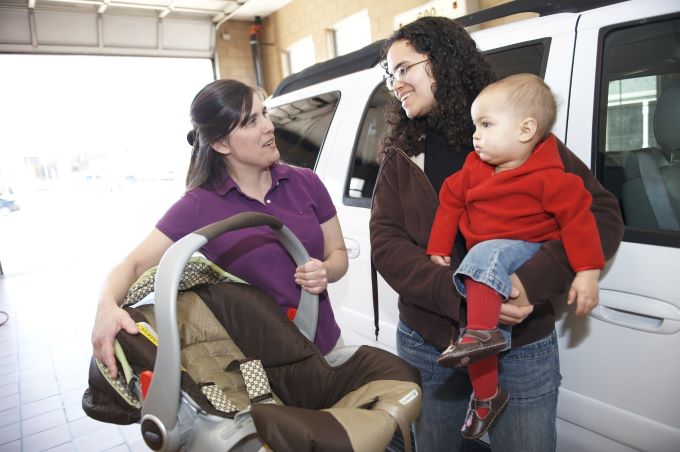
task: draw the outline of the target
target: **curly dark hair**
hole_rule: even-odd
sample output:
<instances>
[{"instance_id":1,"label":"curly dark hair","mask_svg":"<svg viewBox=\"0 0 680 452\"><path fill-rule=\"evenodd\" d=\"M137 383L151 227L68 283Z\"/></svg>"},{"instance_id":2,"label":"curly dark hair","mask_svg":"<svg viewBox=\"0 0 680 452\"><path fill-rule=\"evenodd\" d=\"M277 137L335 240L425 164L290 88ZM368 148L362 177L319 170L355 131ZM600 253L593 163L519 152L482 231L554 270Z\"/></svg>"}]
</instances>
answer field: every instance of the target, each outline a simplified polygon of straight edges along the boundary
<instances>
[{"instance_id":1,"label":"curly dark hair","mask_svg":"<svg viewBox=\"0 0 680 452\"><path fill-rule=\"evenodd\" d=\"M433 92L437 104L427 116L409 119L397 99L393 97L386 107L387 119L387 131L381 143L381 152L393 147L399 148L410 155L418 154L421 147L416 144L429 127L435 130L444 137L452 149L471 148L474 129L470 116L470 110L472 103L481 90L497 78L491 65L477 48L475 43L464 28L449 18L426 16L404 26L392 34L383 47L382 52L382 59L386 58L389 48L397 41L406 41L417 51L427 55L429 60L428 69L434 79Z\"/></svg>"}]
</instances>

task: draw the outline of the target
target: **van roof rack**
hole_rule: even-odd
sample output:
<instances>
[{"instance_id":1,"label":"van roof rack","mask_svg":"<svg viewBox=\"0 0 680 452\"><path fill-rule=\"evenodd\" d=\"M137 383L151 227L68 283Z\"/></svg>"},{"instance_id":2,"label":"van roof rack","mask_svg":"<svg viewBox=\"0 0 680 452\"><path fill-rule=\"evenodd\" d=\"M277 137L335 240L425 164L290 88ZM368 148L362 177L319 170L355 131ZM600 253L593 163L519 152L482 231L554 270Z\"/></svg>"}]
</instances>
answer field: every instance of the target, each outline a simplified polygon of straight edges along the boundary
<instances>
[{"instance_id":1,"label":"van roof rack","mask_svg":"<svg viewBox=\"0 0 680 452\"><path fill-rule=\"evenodd\" d=\"M355 72L373 67L379 63L381 50L383 45L386 40L384 39L375 42L361 49L320 63L315 64L299 72L290 75L284 78L279 84L272 95L275 97L308 86Z\"/></svg>"},{"instance_id":2,"label":"van roof rack","mask_svg":"<svg viewBox=\"0 0 680 452\"><path fill-rule=\"evenodd\" d=\"M559 1L537 2L534 0L514 0L509 2L468 14L454 20L465 27L476 25L489 21L521 13L536 13L540 16L544 16L561 13L575 13L623 2L623 0L569 0Z\"/></svg>"},{"instance_id":3,"label":"van roof rack","mask_svg":"<svg viewBox=\"0 0 680 452\"><path fill-rule=\"evenodd\" d=\"M379 63L381 49L387 40L383 39L375 42L357 51L316 64L284 78L276 88L272 96L275 97L318 83L362 70L371 68ZM531 12L544 16L567 12L575 13L621 2L624 0L571 0L540 2L533 0L515 0L454 19L464 27L468 27L515 14Z\"/></svg>"}]
</instances>

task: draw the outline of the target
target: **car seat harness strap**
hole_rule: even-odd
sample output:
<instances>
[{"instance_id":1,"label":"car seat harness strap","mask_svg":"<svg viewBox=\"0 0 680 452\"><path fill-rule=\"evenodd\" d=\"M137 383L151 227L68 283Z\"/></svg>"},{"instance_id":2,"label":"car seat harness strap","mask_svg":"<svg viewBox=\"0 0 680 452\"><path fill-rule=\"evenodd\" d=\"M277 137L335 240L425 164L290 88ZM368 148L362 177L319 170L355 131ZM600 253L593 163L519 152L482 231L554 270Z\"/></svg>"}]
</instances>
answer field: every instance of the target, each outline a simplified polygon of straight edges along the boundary
<instances>
[{"instance_id":1,"label":"car seat harness strap","mask_svg":"<svg viewBox=\"0 0 680 452\"><path fill-rule=\"evenodd\" d=\"M267 375L260 360L256 359L240 361L240 367L249 397L252 403L275 403Z\"/></svg>"},{"instance_id":2,"label":"car seat harness strap","mask_svg":"<svg viewBox=\"0 0 680 452\"><path fill-rule=\"evenodd\" d=\"M405 417L403 411L393 404L380 400L378 400L370 409L383 411L393 418L397 424L401 432L403 439L405 452L411 452L412 450L409 422Z\"/></svg>"},{"instance_id":3,"label":"car seat harness strap","mask_svg":"<svg viewBox=\"0 0 680 452\"><path fill-rule=\"evenodd\" d=\"M251 403L276 403L273 397L268 378L261 361L258 359L245 359L232 361L225 370L230 371L236 370L236 365L239 368Z\"/></svg>"},{"instance_id":4,"label":"car seat harness strap","mask_svg":"<svg viewBox=\"0 0 680 452\"><path fill-rule=\"evenodd\" d=\"M275 403L268 378L260 360L256 359L246 359L242 360L234 360L226 367L225 371L231 371L240 370L249 398L252 403ZM213 383L206 383L201 385L201 391L206 397L214 408L222 412L229 414L238 412L239 410L235 403L229 398L226 395L222 389Z\"/></svg>"},{"instance_id":5,"label":"car seat harness strap","mask_svg":"<svg viewBox=\"0 0 680 452\"><path fill-rule=\"evenodd\" d=\"M211 404L215 409L228 414L235 413L239 411L235 404L225 394L217 385L210 383L201 386L201 390Z\"/></svg>"}]
</instances>

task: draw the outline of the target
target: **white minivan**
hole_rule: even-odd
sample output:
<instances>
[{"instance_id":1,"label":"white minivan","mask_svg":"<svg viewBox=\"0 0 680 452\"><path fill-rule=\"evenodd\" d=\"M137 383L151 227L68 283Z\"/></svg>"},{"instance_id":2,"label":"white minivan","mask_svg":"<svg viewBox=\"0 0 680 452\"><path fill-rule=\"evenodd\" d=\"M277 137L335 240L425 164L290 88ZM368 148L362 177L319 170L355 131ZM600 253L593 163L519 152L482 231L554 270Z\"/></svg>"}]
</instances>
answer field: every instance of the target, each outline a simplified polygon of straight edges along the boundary
<instances>
[{"instance_id":1,"label":"white minivan","mask_svg":"<svg viewBox=\"0 0 680 452\"><path fill-rule=\"evenodd\" d=\"M562 380L558 408L558 451L621 451L680 452L680 283L680 228L680 4L677 0L567 1L557 3L516 1L460 19L465 26L517 12L517 5L537 4L540 16L471 33L479 48L490 58L500 76L527 71L542 76L558 96L559 114L553 130L591 169L601 183L619 199L626 225L624 241L603 274L599 306L586 318L576 318L565 302L556 302ZM378 282L380 306L380 332L377 342L374 334L369 234L370 200L378 169L377 149L385 127L382 108L389 96L378 60L381 41L359 51L317 65L283 80L266 105L277 128L276 139L284 161L314 169L324 181L337 208L350 258L349 274L328 289L347 344L374 344L395 352L395 330L398 319L396 294L379 277Z\"/></svg>"}]
</instances>

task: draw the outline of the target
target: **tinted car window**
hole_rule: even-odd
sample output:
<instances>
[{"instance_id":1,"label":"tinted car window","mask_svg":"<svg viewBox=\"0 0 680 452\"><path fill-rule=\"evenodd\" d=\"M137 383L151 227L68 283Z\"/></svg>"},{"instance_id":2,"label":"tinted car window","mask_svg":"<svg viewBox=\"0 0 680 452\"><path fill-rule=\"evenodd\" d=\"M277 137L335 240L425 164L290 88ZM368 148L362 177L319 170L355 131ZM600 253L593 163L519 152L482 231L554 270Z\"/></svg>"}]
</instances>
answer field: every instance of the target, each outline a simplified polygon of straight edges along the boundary
<instances>
[{"instance_id":1,"label":"tinted car window","mask_svg":"<svg viewBox=\"0 0 680 452\"><path fill-rule=\"evenodd\" d=\"M378 151L380 142L386 131L384 107L392 93L387 90L384 83L379 83L368 102L354 150L350 174L346 185L344 201L346 205L370 207L370 200L376 180L379 166L378 161Z\"/></svg>"},{"instance_id":2,"label":"tinted car window","mask_svg":"<svg viewBox=\"0 0 680 452\"><path fill-rule=\"evenodd\" d=\"M599 99L598 154L598 176L605 187L619 198L627 228L626 240L667 245L678 244L680 235L680 129L678 121L680 113L680 37L677 32L680 27L680 20L676 19L605 31L601 55L601 74Z\"/></svg>"},{"instance_id":3,"label":"tinted car window","mask_svg":"<svg viewBox=\"0 0 680 452\"><path fill-rule=\"evenodd\" d=\"M492 50L485 52L486 57L494 67L498 78L502 78L519 73L531 73L540 77L544 77L545 63L547 54L548 40L531 43L526 43L505 48Z\"/></svg>"},{"instance_id":4,"label":"tinted car window","mask_svg":"<svg viewBox=\"0 0 680 452\"><path fill-rule=\"evenodd\" d=\"M268 109L269 116L275 126L275 134L277 147L280 152L282 161L292 165L314 169L322 146L325 139L340 98L340 92L332 92Z\"/></svg>"}]
</instances>

